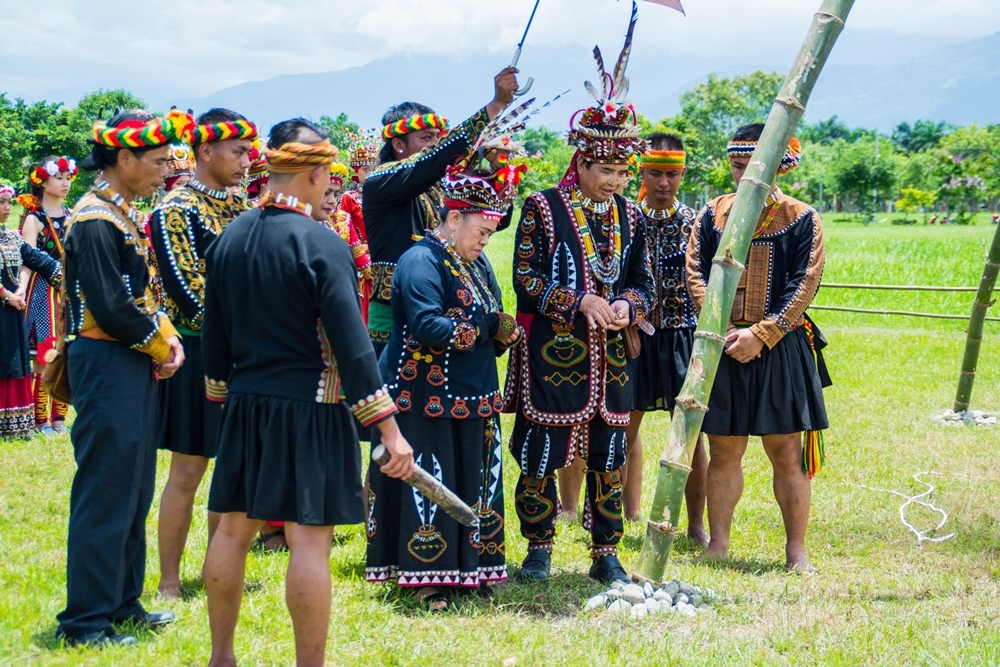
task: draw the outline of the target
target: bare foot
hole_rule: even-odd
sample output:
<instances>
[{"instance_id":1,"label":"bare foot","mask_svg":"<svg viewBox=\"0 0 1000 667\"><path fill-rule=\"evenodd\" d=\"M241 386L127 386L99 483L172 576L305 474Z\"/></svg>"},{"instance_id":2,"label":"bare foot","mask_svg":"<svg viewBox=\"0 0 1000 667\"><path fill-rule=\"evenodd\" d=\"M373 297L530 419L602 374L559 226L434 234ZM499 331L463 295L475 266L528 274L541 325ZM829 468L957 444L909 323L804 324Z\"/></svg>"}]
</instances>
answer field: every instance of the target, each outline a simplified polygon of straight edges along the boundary
<instances>
[{"instance_id":1,"label":"bare foot","mask_svg":"<svg viewBox=\"0 0 1000 667\"><path fill-rule=\"evenodd\" d=\"M709 546L709 537L703 526L689 526L687 534L688 538L692 540L701 547L706 548Z\"/></svg>"},{"instance_id":2,"label":"bare foot","mask_svg":"<svg viewBox=\"0 0 1000 667\"><path fill-rule=\"evenodd\" d=\"M416 594L417 598L424 604L429 611L434 612L440 612L446 610L449 605L447 600L443 598L439 589L435 587L425 587L418 590Z\"/></svg>"},{"instance_id":3,"label":"bare foot","mask_svg":"<svg viewBox=\"0 0 1000 667\"><path fill-rule=\"evenodd\" d=\"M624 520L630 522L634 522L638 521L640 517L640 512L638 511L633 512L626 512L622 515Z\"/></svg>"},{"instance_id":4,"label":"bare foot","mask_svg":"<svg viewBox=\"0 0 1000 667\"><path fill-rule=\"evenodd\" d=\"M174 584L165 584L161 582L158 587L158 595L164 599L169 600L175 600L180 598L181 594L181 588L180 583Z\"/></svg>"},{"instance_id":5,"label":"bare foot","mask_svg":"<svg viewBox=\"0 0 1000 667\"><path fill-rule=\"evenodd\" d=\"M818 570L810 564L804 552L797 554L786 554L786 569L806 575L818 574Z\"/></svg>"},{"instance_id":6,"label":"bare foot","mask_svg":"<svg viewBox=\"0 0 1000 667\"><path fill-rule=\"evenodd\" d=\"M577 522L579 517L577 512L561 511L557 516L557 520L559 520L568 523L573 523Z\"/></svg>"},{"instance_id":7,"label":"bare foot","mask_svg":"<svg viewBox=\"0 0 1000 667\"><path fill-rule=\"evenodd\" d=\"M715 544L710 539L705 551L695 562L699 564L707 562L720 561L728 559L729 555L728 549L728 545L724 546Z\"/></svg>"}]
</instances>

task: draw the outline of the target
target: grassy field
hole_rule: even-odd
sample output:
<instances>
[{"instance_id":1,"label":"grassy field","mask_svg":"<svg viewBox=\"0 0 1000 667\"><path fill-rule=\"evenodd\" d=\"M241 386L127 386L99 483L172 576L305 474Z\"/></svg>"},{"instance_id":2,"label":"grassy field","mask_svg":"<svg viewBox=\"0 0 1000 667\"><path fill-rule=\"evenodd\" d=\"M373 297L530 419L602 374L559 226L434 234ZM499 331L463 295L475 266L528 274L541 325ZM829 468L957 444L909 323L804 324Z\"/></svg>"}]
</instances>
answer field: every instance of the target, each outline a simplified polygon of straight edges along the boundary
<instances>
[{"instance_id":1,"label":"grassy field","mask_svg":"<svg viewBox=\"0 0 1000 667\"><path fill-rule=\"evenodd\" d=\"M808 578L783 572L783 533L764 452L752 443L746 462L747 488L735 518L731 562L714 567L696 565L693 544L680 539L666 574L717 590L725 599L714 611L694 618L654 617L636 620L582 614L583 599L601 588L586 578L588 537L579 526L562 527L554 559L556 576L540 587L510 583L489 600L464 600L444 615L429 616L391 587L363 583L365 539L360 526L339 529L330 564L334 575L334 610L330 629L329 662L336 665L728 665L859 664L1000 665L1000 481L995 463L1000 431L935 427L928 416L951 405L964 341L963 323L824 312L813 316L831 342L826 355L835 384L826 394L832 425L827 435L828 467L815 482L808 547L820 574ZM0 594L0 664L67 665L204 665L210 653L205 594L197 578L205 546L204 516L198 516L184 566L186 599L165 605L146 594L147 608L173 608L180 622L159 634L145 633L137 650L59 650L52 637L55 615L64 605L64 552L69 488L74 468L71 446L63 439L0 444ZM829 221L826 279L832 282L944 285L977 285L992 227L867 226ZM293 663L293 634L284 604L283 576L288 557L252 554L248 566L248 586L236 645L243 665L285 665ZM918 544L899 521L896 490L911 495L924 490L910 475L932 470L933 502L948 511L947 542ZM826 290L816 303L966 314L973 295L863 293ZM988 322L973 403L981 409L1000 410L1000 325ZM667 416L658 414L645 422L647 480L654 479L657 455L666 437ZM517 565L525 553L511 502L516 466L507 460L508 562ZM508 285L512 233L501 234L489 249L504 285ZM636 562L644 528L638 523L628 525L621 555L627 566ZM158 568L155 540L157 505L148 521L150 547L146 589L155 592ZM922 530L938 523L935 514L914 506L906 517ZM166 458L161 455L158 492L165 480ZM644 494L648 508L652 486Z\"/></svg>"}]
</instances>

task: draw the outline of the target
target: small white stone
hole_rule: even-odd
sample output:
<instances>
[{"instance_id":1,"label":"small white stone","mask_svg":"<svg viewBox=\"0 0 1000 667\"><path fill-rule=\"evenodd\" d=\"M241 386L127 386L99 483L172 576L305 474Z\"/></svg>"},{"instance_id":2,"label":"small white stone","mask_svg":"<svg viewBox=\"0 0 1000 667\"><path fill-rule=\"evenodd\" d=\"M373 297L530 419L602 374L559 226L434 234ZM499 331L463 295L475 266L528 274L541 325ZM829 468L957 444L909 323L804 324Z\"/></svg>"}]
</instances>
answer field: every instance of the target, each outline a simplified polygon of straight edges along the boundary
<instances>
[{"instance_id":1,"label":"small white stone","mask_svg":"<svg viewBox=\"0 0 1000 667\"><path fill-rule=\"evenodd\" d=\"M631 605L625 600L616 600L609 605L607 609L609 613L616 614L622 614L627 613L631 609Z\"/></svg>"},{"instance_id":2,"label":"small white stone","mask_svg":"<svg viewBox=\"0 0 1000 667\"><path fill-rule=\"evenodd\" d=\"M646 616L648 612L647 606L643 603L636 605L632 607L630 611L630 615L634 618L640 618Z\"/></svg>"},{"instance_id":3,"label":"small white stone","mask_svg":"<svg viewBox=\"0 0 1000 667\"><path fill-rule=\"evenodd\" d=\"M622 591L612 588L602 594L607 597L611 601L618 600L622 598Z\"/></svg>"},{"instance_id":4,"label":"small white stone","mask_svg":"<svg viewBox=\"0 0 1000 667\"><path fill-rule=\"evenodd\" d=\"M704 598L709 601L716 600L717 596L716 592L710 588L706 588L704 592Z\"/></svg>"},{"instance_id":5,"label":"small white stone","mask_svg":"<svg viewBox=\"0 0 1000 667\"><path fill-rule=\"evenodd\" d=\"M700 607L703 603L703 599L701 595L696 593L691 596L691 605L695 607Z\"/></svg>"},{"instance_id":6,"label":"small white stone","mask_svg":"<svg viewBox=\"0 0 1000 667\"><path fill-rule=\"evenodd\" d=\"M671 582L665 586L662 590L672 597L672 598L676 596L680 589L679 583L675 582Z\"/></svg>"},{"instance_id":7,"label":"small white stone","mask_svg":"<svg viewBox=\"0 0 1000 667\"><path fill-rule=\"evenodd\" d=\"M694 592L693 588L690 584L682 582L679 587L681 593L683 593L689 596Z\"/></svg>"},{"instance_id":8,"label":"small white stone","mask_svg":"<svg viewBox=\"0 0 1000 667\"><path fill-rule=\"evenodd\" d=\"M682 612L685 616L690 617L694 617L697 613L695 608L689 605L686 605Z\"/></svg>"},{"instance_id":9,"label":"small white stone","mask_svg":"<svg viewBox=\"0 0 1000 667\"><path fill-rule=\"evenodd\" d=\"M634 584L630 584L625 586L625 587L622 591L623 598L633 604L638 604L645 601L646 597L642 587Z\"/></svg>"},{"instance_id":10,"label":"small white stone","mask_svg":"<svg viewBox=\"0 0 1000 667\"><path fill-rule=\"evenodd\" d=\"M620 581L614 581L610 586L611 589L614 589L619 591L623 590L626 584Z\"/></svg>"},{"instance_id":11,"label":"small white stone","mask_svg":"<svg viewBox=\"0 0 1000 667\"><path fill-rule=\"evenodd\" d=\"M598 594L587 601L585 609L589 610L602 609L608 604L608 597L602 594Z\"/></svg>"},{"instance_id":12,"label":"small white stone","mask_svg":"<svg viewBox=\"0 0 1000 667\"><path fill-rule=\"evenodd\" d=\"M660 604L655 598L650 598L646 600L645 605L648 613L653 614L658 613Z\"/></svg>"},{"instance_id":13,"label":"small white stone","mask_svg":"<svg viewBox=\"0 0 1000 667\"><path fill-rule=\"evenodd\" d=\"M652 598L655 592L654 587L647 581L643 586L643 591L646 598Z\"/></svg>"},{"instance_id":14,"label":"small white stone","mask_svg":"<svg viewBox=\"0 0 1000 667\"><path fill-rule=\"evenodd\" d=\"M666 604L669 606L673 606L673 600L671 596L665 591L661 589L655 592L653 598L658 601Z\"/></svg>"},{"instance_id":15,"label":"small white stone","mask_svg":"<svg viewBox=\"0 0 1000 667\"><path fill-rule=\"evenodd\" d=\"M983 411L975 410L970 413L974 419L979 419L986 416L987 415Z\"/></svg>"},{"instance_id":16,"label":"small white stone","mask_svg":"<svg viewBox=\"0 0 1000 667\"><path fill-rule=\"evenodd\" d=\"M684 593L679 593L675 598L675 604L690 604L690 599L688 595Z\"/></svg>"}]
</instances>

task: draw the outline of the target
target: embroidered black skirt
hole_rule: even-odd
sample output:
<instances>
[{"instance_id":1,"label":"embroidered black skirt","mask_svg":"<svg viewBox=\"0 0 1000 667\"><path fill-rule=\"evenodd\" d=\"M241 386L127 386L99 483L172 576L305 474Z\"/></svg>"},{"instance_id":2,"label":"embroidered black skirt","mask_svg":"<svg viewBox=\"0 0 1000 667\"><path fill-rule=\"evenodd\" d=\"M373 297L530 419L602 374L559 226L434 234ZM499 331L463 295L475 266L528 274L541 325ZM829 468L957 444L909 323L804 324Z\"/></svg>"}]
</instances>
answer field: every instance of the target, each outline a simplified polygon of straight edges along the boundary
<instances>
[{"instance_id":1,"label":"embroidered black skirt","mask_svg":"<svg viewBox=\"0 0 1000 667\"><path fill-rule=\"evenodd\" d=\"M732 435L736 436L783 434L828 428L828 422L822 388L830 383L821 377L805 329L800 327L787 335L772 349L764 347L760 358L741 364L725 353L722 357L702 429L708 435Z\"/></svg>"},{"instance_id":2,"label":"embroidered black skirt","mask_svg":"<svg viewBox=\"0 0 1000 667\"><path fill-rule=\"evenodd\" d=\"M185 362L173 377L159 382L157 389L157 435L159 448L182 454L212 458L216 456L222 411L221 406L208 400L205 393L205 376L200 337L188 336L183 338Z\"/></svg>"},{"instance_id":3,"label":"embroidered black skirt","mask_svg":"<svg viewBox=\"0 0 1000 667\"><path fill-rule=\"evenodd\" d=\"M641 348L640 355L631 362L634 397L633 409L644 412L662 410L673 411L676 398L683 384L693 345L694 328L657 329L653 336L640 332Z\"/></svg>"},{"instance_id":4,"label":"embroidered black skirt","mask_svg":"<svg viewBox=\"0 0 1000 667\"><path fill-rule=\"evenodd\" d=\"M364 518L361 478L361 457L353 416L345 404L325 404L245 393L230 393L225 403L215 469L209 497L209 510L222 513L245 512L249 518L323 526L361 523Z\"/></svg>"},{"instance_id":5,"label":"embroidered black skirt","mask_svg":"<svg viewBox=\"0 0 1000 667\"><path fill-rule=\"evenodd\" d=\"M479 531L461 525L409 485L386 476L374 465L370 472L368 539L366 577L369 582L396 580L399 585L408 587L443 586L478 587L480 583L501 581L507 578L505 563L505 530L502 466L502 445L498 418L434 419L415 414L401 413L396 416L401 432L413 448L416 462L480 513ZM380 443L379 433L374 431L373 447Z\"/></svg>"}]
</instances>

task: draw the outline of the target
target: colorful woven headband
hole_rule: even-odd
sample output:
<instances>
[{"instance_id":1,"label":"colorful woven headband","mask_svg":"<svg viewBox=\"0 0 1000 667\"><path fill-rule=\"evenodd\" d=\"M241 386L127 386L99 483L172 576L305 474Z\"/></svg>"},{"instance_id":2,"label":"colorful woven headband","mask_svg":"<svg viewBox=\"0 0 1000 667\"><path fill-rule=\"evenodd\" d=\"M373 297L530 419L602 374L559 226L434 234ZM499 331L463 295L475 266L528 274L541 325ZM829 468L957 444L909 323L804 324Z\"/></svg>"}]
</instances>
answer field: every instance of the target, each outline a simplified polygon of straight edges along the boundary
<instances>
[{"instance_id":1,"label":"colorful woven headband","mask_svg":"<svg viewBox=\"0 0 1000 667\"><path fill-rule=\"evenodd\" d=\"M350 178L350 172L348 167L342 163L334 162L330 164L331 182L339 182L341 185Z\"/></svg>"},{"instance_id":2,"label":"colorful woven headband","mask_svg":"<svg viewBox=\"0 0 1000 667\"><path fill-rule=\"evenodd\" d=\"M29 178L32 185L38 187L43 185L48 179L61 173L69 173L71 180L75 179L78 173L77 165L75 160L65 157L61 157L55 160L49 159L40 166L33 169L29 174Z\"/></svg>"},{"instance_id":3,"label":"colorful woven headband","mask_svg":"<svg viewBox=\"0 0 1000 667\"><path fill-rule=\"evenodd\" d=\"M393 138L404 136L411 133L428 129L439 129L444 133L448 128L448 120L434 113L417 115L384 126L382 133L383 139L387 142Z\"/></svg>"},{"instance_id":4,"label":"colorful woven headband","mask_svg":"<svg viewBox=\"0 0 1000 667\"><path fill-rule=\"evenodd\" d=\"M777 170L778 175L786 174L797 167L800 162L802 149L800 141L793 136ZM734 141L729 142L727 149L728 157L751 157L759 141Z\"/></svg>"},{"instance_id":5,"label":"colorful woven headband","mask_svg":"<svg viewBox=\"0 0 1000 667\"><path fill-rule=\"evenodd\" d=\"M289 142L276 149L269 148L264 150L269 171L274 174L292 174L306 172L320 166L328 166L334 161L338 154L338 148L331 144L328 139L322 142L314 144L306 144L295 142Z\"/></svg>"},{"instance_id":6,"label":"colorful woven headband","mask_svg":"<svg viewBox=\"0 0 1000 667\"><path fill-rule=\"evenodd\" d=\"M8 198L12 198L16 195L16 191L12 186L5 184L0 184L0 198L4 197Z\"/></svg>"},{"instance_id":7,"label":"colorful woven headband","mask_svg":"<svg viewBox=\"0 0 1000 667\"><path fill-rule=\"evenodd\" d=\"M194 145L230 140L248 139L252 140L258 137L258 129L253 123L247 120L237 120L210 124L197 125L194 130Z\"/></svg>"},{"instance_id":8,"label":"colorful woven headband","mask_svg":"<svg viewBox=\"0 0 1000 667\"><path fill-rule=\"evenodd\" d=\"M193 132L196 126L192 116L174 109L169 112L165 118L152 117L147 120L136 119L126 120L114 127L109 127L105 121L98 120L94 123L92 142L100 146L119 149L138 148L149 148L171 143L182 143L191 145L193 140Z\"/></svg>"},{"instance_id":9,"label":"colorful woven headband","mask_svg":"<svg viewBox=\"0 0 1000 667\"><path fill-rule=\"evenodd\" d=\"M673 170L686 168L686 151L658 150L647 150L641 156L641 169Z\"/></svg>"}]
</instances>

